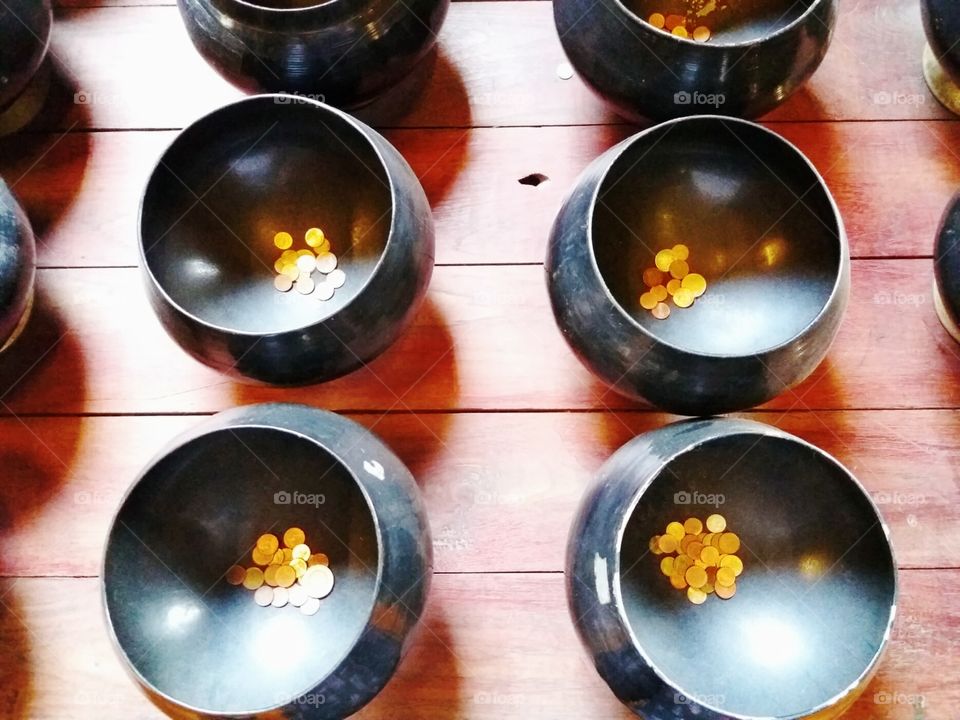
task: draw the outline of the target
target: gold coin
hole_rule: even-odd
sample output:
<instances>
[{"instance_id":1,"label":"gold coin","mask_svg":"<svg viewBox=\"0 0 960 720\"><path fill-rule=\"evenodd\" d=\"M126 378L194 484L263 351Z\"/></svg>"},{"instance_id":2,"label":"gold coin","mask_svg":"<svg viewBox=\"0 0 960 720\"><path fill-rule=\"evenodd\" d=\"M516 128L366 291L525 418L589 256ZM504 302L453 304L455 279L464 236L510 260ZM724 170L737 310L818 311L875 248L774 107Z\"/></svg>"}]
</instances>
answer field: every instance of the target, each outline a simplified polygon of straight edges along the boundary
<instances>
[{"instance_id":1,"label":"gold coin","mask_svg":"<svg viewBox=\"0 0 960 720\"><path fill-rule=\"evenodd\" d=\"M673 29L672 32L673 35L683 38L688 38L689 34L685 27L681 25L679 25Z\"/></svg>"},{"instance_id":2,"label":"gold coin","mask_svg":"<svg viewBox=\"0 0 960 720\"><path fill-rule=\"evenodd\" d=\"M654 535L650 540L649 547L650 551L656 555L664 554L663 552L659 547L659 535Z\"/></svg>"},{"instance_id":3,"label":"gold coin","mask_svg":"<svg viewBox=\"0 0 960 720\"><path fill-rule=\"evenodd\" d=\"M656 28L660 29L664 28L665 22L665 16L660 13L654 13L650 15L648 22Z\"/></svg>"},{"instance_id":4,"label":"gold coin","mask_svg":"<svg viewBox=\"0 0 960 720\"><path fill-rule=\"evenodd\" d=\"M682 555L675 558L673 567L674 573L680 574L684 574L686 570L693 566L694 562L688 555Z\"/></svg>"},{"instance_id":5,"label":"gold coin","mask_svg":"<svg viewBox=\"0 0 960 720\"><path fill-rule=\"evenodd\" d=\"M744 566L741 559L737 555L731 554L727 554L720 559L719 566L722 568L728 568L732 570L735 576L739 576L743 571Z\"/></svg>"},{"instance_id":6,"label":"gold coin","mask_svg":"<svg viewBox=\"0 0 960 720\"><path fill-rule=\"evenodd\" d=\"M243 585L246 589L255 590L262 586L264 578L263 573L259 568L254 567L246 569Z\"/></svg>"},{"instance_id":7,"label":"gold coin","mask_svg":"<svg viewBox=\"0 0 960 720\"><path fill-rule=\"evenodd\" d=\"M281 566L277 564L270 564L264 571L264 583L272 587L277 587L276 572Z\"/></svg>"},{"instance_id":8,"label":"gold coin","mask_svg":"<svg viewBox=\"0 0 960 720\"><path fill-rule=\"evenodd\" d=\"M695 299L692 292L689 289L681 288L673 295L673 300L676 306L682 308L687 308L691 306Z\"/></svg>"},{"instance_id":9,"label":"gold coin","mask_svg":"<svg viewBox=\"0 0 960 720\"><path fill-rule=\"evenodd\" d=\"M660 565L661 572L668 577L673 574L674 568L674 556L667 556L662 559Z\"/></svg>"},{"instance_id":10,"label":"gold coin","mask_svg":"<svg viewBox=\"0 0 960 720\"><path fill-rule=\"evenodd\" d=\"M662 302L661 302L656 305L651 312L655 318L660 320L664 320L668 318L671 312L669 306Z\"/></svg>"},{"instance_id":11,"label":"gold coin","mask_svg":"<svg viewBox=\"0 0 960 720\"><path fill-rule=\"evenodd\" d=\"M698 567L694 565L686 570L684 577L689 586L695 588L701 588L707 581L707 574L705 569Z\"/></svg>"},{"instance_id":12,"label":"gold coin","mask_svg":"<svg viewBox=\"0 0 960 720\"><path fill-rule=\"evenodd\" d=\"M673 536L678 542L683 539L685 532L681 523L674 521L666 525L666 534Z\"/></svg>"},{"instance_id":13,"label":"gold coin","mask_svg":"<svg viewBox=\"0 0 960 720\"><path fill-rule=\"evenodd\" d=\"M275 270L278 274L281 273L287 262L281 257L275 261L274 266Z\"/></svg>"},{"instance_id":14,"label":"gold coin","mask_svg":"<svg viewBox=\"0 0 960 720\"><path fill-rule=\"evenodd\" d=\"M308 566L304 560L294 558L290 563L290 567L295 569L297 579L302 578L306 571Z\"/></svg>"},{"instance_id":15,"label":"gold coin","mask_svg":"<svg viewBox=\"0 0 960 720\"><path fill-rule=\"evenodd\" d=\"M282 550L283 554L283 558L281 564L288 564L292 559L292 550L288 547L284 547Z\"/></svg>"},{"instance_id":16,"label":"gold coin","mask_svg":"<svg viewBox=\"0 0 960 720\"><path fill-rule=\"evenodd\" d=\"M668 272L671 265L675 259L675 258L671 250L662 250L655 256L655 264L658 270L664 272Z\"/></svg>"},{"instance_id":17,"label":"gold coin","mask_svg":"<svg viewBox=\"0 0 960 720\"><path fill-rule=\"evenodd\" d=\"M289 263L284 265L281 271L282 275L294 280L298 279L300 272L299 268L297 267L295 263Z\"/></svg>"},{"instance_id":18,"label":"gold coin","mask_svg":"<svg viewBox=\"0 0 960 720\"><path fill-rule=\"evenodd\" d=\"M658 302L655 298L652 293L646 292L641 295L639 301L641 307L647 310L652 310L656 306Z\"/></svg>"},{"instance_id":19,"label":"gold coin","mask_svg":"<svg viewBox=\"0 0 960 720\"><path fill-rule=\"evenodd\" d=\"M305 234L305 241L308 246L315 248L323 243L326 238L322 230L319 228L314 227L307 230Z\"/></svg>"},{"instance_id":20,"label":"gold coin","mask_svg":"<svg viewBox=\"0 0 960 720\"><path fill-rule=\"evenodd\" d=\"M263 554L268 554L273 555L279 548L279 539L274 535L269 533L260 536L257 541L256 546Z\"/></svg>"},{"instance_id":21,"label":"gold coin","mask_svg":"<svg viewBox=\"0 0 960 720\"><path fill-rule=\"evenodd\" d=\"M662 284L663 276L662 272L657 267L652 267L645 270L643 274L643 282L648 288L652 288L658 285Z\"/></svg>"},{"instance_id":22,"label":"gold coin","mask_svg":"<svg viewBox=\"0 0 960 720\"><path fill-rule=\"evenodd\" d=\"M739 538L735 533L727 532L720 536L718 544L718 549L725 554L735 554L740 548L741 543Z\"/></svg>"},{"instance_id":23,"label":"gold coin","mask_svg":"<svg viewBox=\"0 0 960 720\"><path fill-rule=\"evenodd\" d=\"M300 610L301 613L308 616L312 616L318 612L320 607L320 603L318 599L310 597L308 597L305 602L301 605Z\"/></svg>"},{"instance_id":24,"label":"gold coin","mask_svg":"<svg viewBox=\"0 0 960 720\"><path fill-rule=\"evenodd\" d=\"M334 586L335 579L333 573L325 566L319 564L309 568L301 580L302 584L310 597L315 598L323 598L330 594Z\"/></svg>"},{"instance_id":25,"label":"gold coin","mask_svg":"<svg viewBox=\"0 0 960 720\"><path fill-rule=\"evenodd\" d=\"M698 558L694 560L694 564L698 567L705 569L709 568L708 567L708 566L702 559Z\"/></svg>"},{"instance_id":26,"label":"gold coin","mask_svg":"<svg viewBox=\"0 0 960 720\"><path fill-rule=\"evenodd\" d=\"M706 42L711 38L711 33L709 29L705 26L699 26L694 30L693 37L695 41L702 42Z\"/></svg>"},{"instance_id":27,"label":"gold coin","mask_svg":"<svg viewBox=\"0 0 960 720\"><path fill-rule=\"evenodd\" d=\"M274 237L274 244L278 249L285 250L291 247L293 243L293 238L288 232L277 232Z\"/></svg>"},{"instance_id":28,"label":"gold coin","mask_svg":"<svg viewBox=\"0 0 960 720\"><path fill-rule=\"evenodd\" d=\"M703 295L707 287L707 284L704 276L698 273L690 273L682 279L682 286L692 291L695 297L699 297Z\"/></svg>"},{"instance_id":29,"label":"gold coin","mask_svg":"<svg viewBox=\"0 0 960 720\"><path fill-rule=\"evenodd\" d=\"M687 590L687 597L690 602L696 605L701 605L706 601L707 595L703 590L690 587Z\"/></svg>"},{"instance_id":30,"label":"gold coin","mask_svg":"<svg viewBox=\"0 0 960 720\"><path fill-rule=\"evenodd\" d=\"M275 277L274 282L275 289L280 292L287 292L293 288L294 280L285 274L280 274Z\"/></svg>"},{"instance_id":31,"label":"gold coin","mask_svg":"<svg viewBox=\"0 0 960 720\"><path fill-rule=\"evenodd\" d=\"M710 540L711 541L714 536L714 533L708 533L704 535L701 541L703 546L707 546L711 544Z\"/></svg>"},{"instance_id":32,"label":"gold coin","mask_svg":"<svg viewBox=\"0 0 960 720\"><path fill-rule=\"evenodd\" d=\"M308 596L304 588L298 582L289 588L288 593L288 602L295 607L301 607L308 598Z\"/></svg>"},{"instance_id":33,"label":"gold coin","mask_svg":"<svg viewBox=\"0 0 960 720\"><path fill-rule=\"evenodd\" d=\"M328 274L332 272L337 268L338 260L337 256L331 252L327 252L317 257L317 269L320 273Z\"/></svg>"},{"instance_id":34,"label":"gold coin","mask_svg":"<svg viewBox=\"0 0 960 720\"><path fill-rule=\"evenodd\" d=\"M665 30L672 31L676 27L683 24L686 21L682 15L675 14L671 14L665 17Z\"/></svg>"},{"instance_id":35,"label":"gold coin","mask_svg":"<svg viewBox=\"0 0 960 720\"><path fill-rule=\"evenodd\" d=\"M689 272L689 266L686 261L677 259L671 265L669 270L672 278L682 280Z\"/></svg>"},{"instance_id":36,"label":"gold coin","mask_svg":"<svg viewBox=\"0 0 960 720\"><path fill-rule=\"evenodd\" d=\"M673 296L681 287L681 281L675 278L671 278L666 285L666 288L669 295Z\"/></svg>"},{"instance_id":37,"label":"gold coin","mask_svg":"<svg viewBox=\"0 0 960 720\"><path fill-rule=\"evenodd\" d=\"M274 589L268 586L260 586L254 594L254 599L257 605L264 607L270 606L273 600Z\"/></svg>"},{"instance_id":38,"label":"gold coin","mask_svg":"<svg viewBox=\"0 0 960 720\"><path fill-rule=\"evenodd\" d=\"M708 566L716 566L719 560L720 553L716 547L708 546L701 551L700 560Z\"/></svg>"},{"instance_id":39,"label":"gold coin","mask_svg":"<svg viewBox=\"0 0 960 720\"><path fill-rule=\"evenodd\" d=\"M701 532L703 528L702 522L696 518L692 517L684 520L684 528L687 533L695 536Z\"/></svg>"},{"instance_id":40,"label":"gold coin","mask_svg":"<svg viewBox=\"0 0 960 720\"><path fill-rule=\"evenodd\" d=\"M314 252L317 256L323 255L331 251L331 246L329 240L325 238L320 244L313 248Z\"/></svg>"},{"instance_id":41,"label":"gold coin","mask_svg":"<svg viewBox=\"0 0 960 720\"><path fill-rule=\"evenodd\" d=\"M708 581L708 582L701 587L701 591L708 595L714 593L715 588L715 584Z\"/></svg>"},{"instance_id":42,"label":"gold coin","mask_svg":"<svg viewBox=\"0 0 960 720\"><path fill-rule=\"evenodd\" d=\"M233 565L228 570L225 577L229 585L240 586L244 581L246 573L246 569L238 565Z\"/></svg>"},{"instance_id":43,"label":"gold coin","mask_svg":"<svg viewBox=\"0 0 960 720\"><path fill-rule=\"evenodd\" d=\"M270 564L272 560L272 554L268 554L261 552L256 546L251 553L252 561L259 566L264 567Z\"/></svg>"},{"instance_id":44,"label":"gold coin","mask_svg":"<svg viewBox=\"0 0 960 720\"><path fill-rule=\"evenodd\" d=\"M292 548L304 543L306 538L303 530L298 527L289 527L283 535L283 543L285 547L291 549L291 559L292 557Z\"/></svg>"},{"instance_id":45,"label":"gold coin","mask_svg":"<svg viewBox=\"0 0 960 720\"><path fill-rule=\"evenodd\" d=\"M687 585L686 581L683 576L678 574L673 574L675 575L671 575L670 580L671 585L676 589L681 590L685 589Z\"/></svg>"},{"instance_id":46,"label":"gold coin","mask_svg":"<svg viewBox=\"0 0 960 720\"><path fill-rule=\"evenodd\" d=\"M271 564L278 564L276 565L284 564L284 556L283 549L279 549L274 553Z\"/></svg>"},{"instance_id":47,"label":"gold coin","mask_svg":"<svg viewBox=\"0 0 960 720\"><path fill-rule=\"evenodd\" d=\"M278 608L283 607L289 602L289 592L286 588L278 587L273 590L273 595L271 605Z\"/></svg>"},{"instance_id":48,"label":"gold coin","mask_svg":"<svg viewBox=\"0 0 960 720\"><path fill-rule=\"evenodd\" d=\"M678 551L682 554L686 554L688 547L690 543L695 541L695 536L687 534L681 541L678 546Z\"/></svg>"},{"instance_id":49,"label":"gold coin","mask_svg":"<svg viewBox=\"0 0 960 720\"><path fill-rule=\"evenodd\" d=\"M305 256L316 257L313 251L309 249L302 249L295 251L298 259Z\"/></svg>"},{"instance_id":50,"label":"gold coin","mask_svg":"<svg viewBox=\"0 0 960 720\"><path fill-rule=\"evenodd\" d=\"M726 520L721 514L711 514L706 521L706 526L711 533L722 533L726 528Z\"/></svg>"},{"instance_id":51,"label":"gold coin","mask_svg":"<svg viewBox=\"0 0 960 720\"><path fill-rule=\"evenodd\" d=\"M695 540L689 544L687 548L686 553L690 558L695 559L699 558L702 552L704 545L698 541Z\"/></svg>"},{"instance_id":52,"label":"gold coin","mask_svg":"<svg viewBox=\"0 0 960 720\"><path fill-rule=\"evenodd\" d=\"M295 569L288 565L281 565L276 572L276 577L277 585L281 587L288 588L296 582L297 578Z\"/></svg>"},{"instance_id":53,"label":"gold coin","mask_svg":"<svg viewBox=\"0 0 960 720\"><path fill-rule=\"evenodd\" d=\"M719 543L722 533L715 533L711 539L710 544L712 546L719 549ZM721 550L721 555L724 554Z\"/></svg>"},{"instance_id":54,"label":"gold coin","mask_svg":"<svg viewBox=\"0 0 960 720\"><path fill-rule=\"evenodd\" d=\"M682 244L677 244L671 250L675 258L679 260L687 261L689 257L689 249L686 245Z\"/></svg>"},{"instance_id":55,"label":"gold coin","mask_svg":"<svg viewBox=\"0 0 960 720\"><path fill-rule=\"evenodd\" d=\"M311 555L311 551L308 545L301 543L292 548L292 555L293 559L307 561Z\"/></svg>"},{"instance_id":56,"label":"gold coin","mask_svg":"<svg viewBox=\"0 0 960 720\"><path fill-rule=\"evenodd\" d=\"M286 250L280 255L280 259L284 261L285 264L294 264L298 256L296 251L292 250Z\"/></svg>"},{"instance_id":57,"label":"gold coin","mask_svg":"<svg viewBox=\"0 0 960 720\"><path fill-rule=\"evenodd\" d=\"M668 292L665 286L661 285L658 285L651 289L650 294L655 298L658 303L666 300L668 296Z\"/></svg>"},{"instance_id":58,"label":"gold coin","mask_svg":"<svg viewBox=\"0 0 960 720\"><path fill-rule=\"evenodd\" d=\"M716 577L716 585L729 587L735 584L736 576L732 568L722 567L717 570Z\"/></svg>"},{"instance_id":59,"label":"gold coin","mask_svg":"<svg viewBox=\"0 0 960 720\"><path fill-rule=\"evenodd\" d=\"M730 586L724 586L717 584L715 587L715 592L717 596L725 600L732 598L736 594L737 588L735 583Z\"/></svg>"},{"instance_id":60,"label":"gold coin","mask_svg":"<svg viewBox=\"0 0 960 720\"><path fill-rule=\"evenodd\" d=\"M678 547L678 541L673 535L665 534L659 537L658 544L661 552L669 554L675 552Z\"/></svg>"}]
</instances>

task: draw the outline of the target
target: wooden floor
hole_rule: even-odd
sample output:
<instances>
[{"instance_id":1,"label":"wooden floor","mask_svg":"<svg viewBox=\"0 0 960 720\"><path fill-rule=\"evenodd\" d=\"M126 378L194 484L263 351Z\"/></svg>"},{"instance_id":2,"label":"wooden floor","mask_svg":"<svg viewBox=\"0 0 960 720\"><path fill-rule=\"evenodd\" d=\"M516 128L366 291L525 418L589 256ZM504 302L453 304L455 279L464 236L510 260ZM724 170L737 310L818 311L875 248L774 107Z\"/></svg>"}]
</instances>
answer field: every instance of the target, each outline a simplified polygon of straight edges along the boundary
<instances>
[{"instance_id":1,"label":"wooden floor","mask_svg":"<svg viewBox=\"0 0 960 720\"><path fill-rule=\"evenodd\" d=\"M578 80L558 78L562 55L548 2L455 2L420 97L401 110L384 103L366 113L406 155L427 189L438 222L438 265L426 304L407 336L367 369L328 385L293 391L254 388L232 382L188 358L164 333L147 306L136 269L135 230L138 197L150 168L177 128L238 95L192 50L173 4L151 0L73 0L57 11L52 51L55 70L50 112L26 133L0 142L0 173L13 185L33 220L40 242L39 303L34 323L0 366L0 712L3 718L134 720L161 716L128 679L107 642L99 605L97 573L109 517L136 471L172 436L221 408L271 399L299 401L343 411L381 434L415 472L425 496L435 537L437 573L423 632L393 681L359 718L627 719L581 649L568 619L563 589L563 545L578 500L601 462L629 437L673 419L610 395L578 364L559 337L549 310L541 265L550 221L576 175L596 155L634 130L603 109ZM960 182L960 122L947 116L928 93L920 73L922 34L917 0L842 0L840 26L825 64L805 89L764 120L808 153L834 191L844 215L853 248L853 298L835 346L820 369L803 385L748 416L782 427L828 450L851 468L875 496L892 530L901 572L902 598L893 642L876 679L848 716L857 720L955 720L960 717L960 352L937 322L931 296L933 235L943 209ZM550 178L536 188L517 181L533 172Z\"/></svg>"}]
</instances>

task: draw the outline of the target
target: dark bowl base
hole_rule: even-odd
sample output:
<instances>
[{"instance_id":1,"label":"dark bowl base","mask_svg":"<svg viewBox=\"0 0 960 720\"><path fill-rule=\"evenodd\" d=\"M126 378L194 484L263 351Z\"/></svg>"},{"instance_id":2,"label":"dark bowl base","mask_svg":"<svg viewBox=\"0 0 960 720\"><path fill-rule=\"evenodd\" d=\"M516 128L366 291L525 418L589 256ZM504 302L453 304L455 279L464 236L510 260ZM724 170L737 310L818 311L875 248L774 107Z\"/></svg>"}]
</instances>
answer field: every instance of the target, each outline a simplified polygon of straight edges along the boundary
<instances>
[{"instance_id":1,"label":"dark bowl base","mask_svg":"<svg viewBox=\"0 0 960 720\"><path fill-rule=\"evenodd\" d=\"M956 342L960 343L960 327L953 321L948 312L940 289L934 280L933 295L935 309L939 320L944 328Z\"/></svg>"},{"instance_id":2,"label":"dark bowl base","mask_svg":"<svg viewBox=\"0 0 960 720\"><path fill-rule=\"evenodd\" d=\"M931 92L944 108L955 114L960 116L960 88L948 75L936 58L928 43L925 47L923 55L923 65L924 77Z\"/></svg>"}]
</instances>

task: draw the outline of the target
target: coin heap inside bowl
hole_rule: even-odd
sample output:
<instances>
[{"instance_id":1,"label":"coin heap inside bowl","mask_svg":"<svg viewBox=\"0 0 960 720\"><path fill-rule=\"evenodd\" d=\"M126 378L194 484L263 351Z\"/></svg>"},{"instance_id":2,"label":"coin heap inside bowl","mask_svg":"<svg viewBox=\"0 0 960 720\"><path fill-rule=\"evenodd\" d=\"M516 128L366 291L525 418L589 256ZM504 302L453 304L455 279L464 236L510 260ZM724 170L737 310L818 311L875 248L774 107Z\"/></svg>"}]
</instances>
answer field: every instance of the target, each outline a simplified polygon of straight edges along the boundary
<instances>
[{"instance_id":1,"label":"coin heap inside bowl","mask_svg":"<svg viewBox=\"0 0 960 720\"><path fill-rule=\"evenodd\" d=\"M653 266L646 269L643 274L643 281L648 290L640 296L640 305L658 319L663 320L669 317L671 313L670 305L666 302L668 297L672 298L675 307L684 309L692 306L697 298L701 297L706 292L707 286L706 280L702 274L690 272L689 249L686 245L678 244L669 249L663 249L656 254Z\"/></svg>"},{"instance_id":2,"label":"coin heap inside bowl","mask_svg":"<svg viewBox=\"0 0 960 720\"><path fill-rule=\"evenodd\" d=\"M274 286L277 291L285 293L293 289L304 295L316 294L319 300L325 302L332 299L337 289L342 288L346 281L346 276L343 270L338 267L338 258L331 250L330 242L321 229L315 227L307 230L304 237L307 248L293 249L294 240L292 235L286 231L277 232L274 237L274 245L283 252L276 260L274 265L277 275L274 280ZM322 277L318 282L315 278L315 273Z\"/></svg>"},{"instance_id":3,"label":"coin heap inside bowl","mask_svg":"<svg viewBox=\"0 0 960 720\"><path fill-rule=\"evenodd\" d=\"M707 42L712 34L709 28L701 22L702 18L710 14L716 10L716 0L699 0L696 2L692 2L685 15L673 13L665 14L656 11L649 16L648 23L659 29L665 30L676 36L684 38L691 38L698 42Z\"/></svg>"},{"instance_id":4,"label":"coin heap inside bowl","mask_svg":"<svg viewBox=\"0 0 960 720\"><path fill-rule=\"evenodd\" d=\"M660 562L661 572L668 577L672 586L678 590L686 590L689 601L697 605L703 604L709 595L714 593L723 600L730 600L737 592L736 578L743 572L744 564L737 554L741 545L739 537L734 533L727 530L726 518L719 514L711 514L704 522L697 518L687 518L684 522L674 521L667 525L664 534L653 536L650 540L650 550L654 555L663 556Z\"/></svg>"},{"instance_id":5,"label":"coin heap inside bowl","mask_svg":"<svg viewBox=\"0 0 960 720\"><path fill-rule=\"evenodd\" d=\"M254 592L254 601L262 607L282 608L288 604L299 609L305 615L315 615L320 607L320 600L331 594L334 584L334 576L329 567L329 559L324 553L312 552L307 544L304 531L296 526L287 529L282 538L284 547L280 548L280 539L270 533L263 534L258 538L251 555L253 566L246 568L240 565L234 565L226 572L226 579L229 584L242 587Z\"/></svg>"}]
</instances>

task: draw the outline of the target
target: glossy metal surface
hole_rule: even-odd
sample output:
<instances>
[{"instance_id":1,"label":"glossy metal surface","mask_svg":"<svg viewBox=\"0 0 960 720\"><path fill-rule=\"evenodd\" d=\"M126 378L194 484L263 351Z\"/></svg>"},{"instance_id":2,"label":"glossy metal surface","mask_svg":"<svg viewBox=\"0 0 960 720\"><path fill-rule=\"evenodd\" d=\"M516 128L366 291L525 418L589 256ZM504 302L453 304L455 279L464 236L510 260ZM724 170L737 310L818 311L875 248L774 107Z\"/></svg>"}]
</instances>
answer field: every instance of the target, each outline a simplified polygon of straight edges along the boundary
<instances>
[{"instance_id":1,"label":"glossy metal surface","mask_svg":"<svg viewBox=\"0 0 960 720\"><path fill-rule=\"evenodd\" d=\"M617 696L638 715L649 720L725 720L729 718L832 719L848 708L867 684L887 643L896 609L897 575L887 530L869 496L851 474L833 458L801 440L767 425L741 420L708 419L673 424L635 438L610 457L585 497L569 537L566 577L571 616L598 671ZM735 596L727 602L713 597L696 607L660 573L658 558L649 552L649 539L672 521L714 513L721 512L742 540L740 555L746 565Z\"/></svg>"},{"instance_id":2,"label":"glossy metal surface","mask_svg":"<svg viewBox=\"0 0 960 720\"><path fill-rule=\"evenodd\" d=\"M0 113L10 106L23 92L40 67L46 55L49 44L52 21L51 4L49 0L5 0L0 5Z\"/></svg>"},{"instance_id":3,"label":"glossy metal surface","mask_svg":"<svg viewBox=\"0 0 960 720\"><path fill-rule=\"evenodd\" d=\"M644 22L651 14L681 11L684 5L676 0L554 0L556 26L569 61L588 85L617 112L634 121L644 117L662 119L684 115L717 113L743 117L756 117L773 109L793 93L814 73L826 54L836 22L838 0L749 0L730 4L726 10L716 12L705 21L715 33L708 44L679 38Z\"/></svg>"},{"instance_id":4,"label":"glossy metal surface","mask_svg":"<svg viewBox=\"0 0 960 720\"><path fill-rule=\"evenodd\" d=\"M339 107L352 108L368 103L407 75L434 45L449 6L449 0L330 0L316 4L306 0L265 0L256 3L239 0L178 0L181 16L196 48L214 68L230 81L246 90L305 94Z\"/></svg>"},{"instance_id":5,"label":"glossy metal surface","mask_svg":"<svg viewBox=\"0 0 960 720\"><path fill-rule=\"evenodd\" d=\"M0 352L4 351L16 340L28 320L33 301L36 266L36 252L35 239L29 220L4 180L0 177Z\"/></svg>"},{"instance_id":6,"label":"glossy metal surface","mask_svg":"<svg viewBox=\"0 0 960 720\"><path fill-rule=\"evenodd\" d=\"M928 84L932 92L945 107L955 113L960 114L960 53L960 6L953 0L921 0L921 8L928 45L925 49L924 58L924 73Z\"/></svg>"},{"instance_id":7,"label":"glossy metal surface","mask_svg":"<svg viewBox=\"0 0 960 720\"><path fill-rule=\"evenodd\" d=\"M171 336L190 354L222 371L276 384L294 384L329 380L356 369L386 349L406 327L423 298L433 268L434 232L430 207L417 178L398 152L381 135L344 113L313 101L277 102L277 96L255 96L218 109L184 130L161 158L146 187L140 214L141 257L151 303ZM329 303L320 301L316 295L280 294L273 287L274 263L280 252L272 243L276 231L287 230L302 244L303 233L312 226L324 228L348 280Z\"/></svg>"},{"instance_id":8,"label":"glossy metal surface","mask_svg":"<svg viewBox=\"0 0 960 720\"><path fill-rule=\"evenodd\" d=\"M761 404L806 378L822 360L839 326L851 287L849 249L839 212L825 184L807 159L781 137L753 123L728 118L704 117L671 121L627 139L594 161L580 177L554 222L546 263L547 279L555 318L567 342L590 370L623 395L648 401L673 413L701 415L733 411ZM681 242L689 245L691 269L706 276L709 289L690 309L676 309L666 321L657 320L639 305L643 270L652 265L655 252Z\"/></svg>"},{"instance_id":9,"label":"glossy metal surface","mask_svg":"<svg viewBox=\"0 0 960 720\"><path fill-rule=\"evenodd\" d=\"M945 211L936 237L934 251L934 296L936 309L942 324L955 339L960 343L960 192L951 201Z\"/></svg>"},{"instance_id":10,"label":"glossy metal surface","mask_svg":"<svg viewBox=\"0 0 960 720\"><path fill-rule=\"evenodd\" d=\"M300 405L268 404L233 409L213 417L173 441L146 468L125 496L108 535L103 573L103 594L111 635L129 669L153 700L173 714L193 710L204 716L243 717L275 710L269 717L322 720L346 717L371 700L391 677L425 606L432 566L430 533L416 483L404 465L382 442L358 424L337 415ZM247 558L257 537L268 530L278 534L293 525L303 528L313 549L327 554L337 583L317 614L308 618L292 607L259 608L248 590L228 585L222 576L230 566Z\"/></svg>"}]
</instances>

